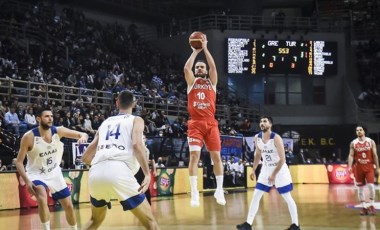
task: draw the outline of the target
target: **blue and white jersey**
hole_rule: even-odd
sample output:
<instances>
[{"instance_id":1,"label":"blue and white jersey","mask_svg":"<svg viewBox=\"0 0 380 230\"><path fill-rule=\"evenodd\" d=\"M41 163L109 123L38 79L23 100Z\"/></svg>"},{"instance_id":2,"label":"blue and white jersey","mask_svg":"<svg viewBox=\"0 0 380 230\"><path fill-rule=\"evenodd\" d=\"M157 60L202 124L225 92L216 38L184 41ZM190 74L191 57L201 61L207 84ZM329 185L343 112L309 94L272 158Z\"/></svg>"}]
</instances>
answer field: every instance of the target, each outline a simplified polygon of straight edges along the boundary
<instances>
[{"instance_id":1,"label":"blue and white jersey","mask_svg":"<svg viewBox=\"0 0 380 230\"><path fill-rule=\"evenodd\" d=\"M263 164L259 177L257 181L256 188L265 192L269 192L273 184L277 189L280 194L283 194L292 191L293 188L291 175L286 163L284 163L275 178L274 184L269 183L268 179L274 171L280 160L279 154L275 145L274 140L276 133L272 132L268 141L265 144L262 139L262 132L260 132L257 137L257 146L260 150L262 154Z\"/></svg>"},{"instance_id":2,"label":"blue and white jersey","mask_svg":"<svg viewBox=\"0 0 380 230\"><path fill-rule=\"evenodd\" d=\"M262 133L261 131L258 135L257 140L257 146L260 150L262 155L263 164L268 167L276 167L280 159L277 149L274 143L274 138L276 134L277 133L272 132L270 136L270 139L266 142L268 143L264 143L262 139Z\"/></svg>"},{"instance_id":3,"label":"blue and white jersey","mask_svg":"<svg viewBox=\"0 0 380 230\"><path fill-rule=\"evenodd\" d=\"M35 176L54 177L57 173L61 173L61 169L59 166L61 162L63 153L64 145L60 140L60 138L57 132L57 127L53 126L51 128L52 138L51 143L47 143L41 136L39 132L38 127L31 130L34 135L34 142L33 146L31 150L27 152L27 158L26 171L29 176Z\"/></svg>"},{"instance_id":4,"label":"blue and white jersey","mask_svg":"<svg viewBox=\"0 0 380 230\"><path fill-rule=\"evenodd\" d=\"M133 129L133 125L135 116L128 114L120 114L116 116L110 117L104 121L101 125L98 130L98 140L97 151L90 165L94 165L100 162L108 160L112 160L125 162L134 174L138 171L140 166L138 162L133 153L132 133Z\"/></svg>"}]
</instances>

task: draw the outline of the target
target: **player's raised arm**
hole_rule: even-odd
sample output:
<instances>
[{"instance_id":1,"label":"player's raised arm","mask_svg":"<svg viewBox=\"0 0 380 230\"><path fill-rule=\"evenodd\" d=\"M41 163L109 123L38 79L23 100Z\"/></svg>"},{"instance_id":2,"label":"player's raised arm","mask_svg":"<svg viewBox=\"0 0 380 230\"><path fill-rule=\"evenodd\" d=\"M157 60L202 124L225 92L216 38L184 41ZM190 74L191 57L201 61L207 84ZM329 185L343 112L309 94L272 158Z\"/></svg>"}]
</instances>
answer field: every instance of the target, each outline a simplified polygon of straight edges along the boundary
<instances>
[{"instance_id":1,"label":"player's raised arm","mask_svg":"<svg viewBox=\"0 0 380 230\"><path fill-rule=\"evenodd\" d=\"M185 64L184 69L185 80L186 80L188 86L192 85L195 79L194 73L192 69L195 61L196 56L200 53L202 49L196 49L192 48L193 51L188 59Z\"/></svg>"},{"instance_id":2,"label":"player's raised arm","mask_svg":"<svg viewBox=\"0 0 380 230\"><path fill-rule=\"evenodd\" d=\"M218 81L218 76L215 62L213 57L208 49L207 45L208 43L207 36L205 35L203 35L202 43L202 47L209 67L208 73L209 71L209 77L213 85L216 86Z\"/></svg>"}]
</instances>

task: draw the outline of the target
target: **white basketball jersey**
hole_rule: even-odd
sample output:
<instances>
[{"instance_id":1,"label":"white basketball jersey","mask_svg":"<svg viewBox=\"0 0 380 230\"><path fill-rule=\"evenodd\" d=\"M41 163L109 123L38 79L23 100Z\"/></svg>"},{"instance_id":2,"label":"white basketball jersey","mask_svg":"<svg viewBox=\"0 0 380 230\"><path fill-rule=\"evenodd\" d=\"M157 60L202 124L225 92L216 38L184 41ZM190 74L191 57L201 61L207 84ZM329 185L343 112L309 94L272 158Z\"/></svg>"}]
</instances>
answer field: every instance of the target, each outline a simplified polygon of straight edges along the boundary
<instances>
[{"instance_id":1,"label":"white basketball jersey","mask_svg":"<svg viewBox=\"0 0 380 230\"><path fill-rule=\"evenodd\" d=\"M114 160L121 161L125 162L134 174L138 172L140 166L138 162L133 153L132 132L133 128L133 124L135 116L128 114L121 114L116 116L110 117L104 121L101 125L98 130L98 140L97 151L91 163L93 165L106 160Z\"/></svg>"},{"instance_id":2,"label":"white basketball jersey","mask_svg":"<svg viewBox=\"0 0 380 230\"><path fill-rule=\"evenodd\" d=\"M57 127L51 126L52 139L51 143L47 143L40 135L38 128L31 129L34 135L34 141L33 148L27 152L27 161L26 170L29 175L38 175L43 176L54 175L61 172L61 168L59 166L61 162L63 153L64 145L60 140L60 138L57 133Z\"/></svg>"},{"instance_id":3,"label":"white basketball jersey","mask_svg":"<svg viewBox=\"0 0 380 230\"><path fill-rule=\"evenodd\" d=\"M258 135L257 140L257 146L261 151L263 163L266 166L273 167L277 166L277 165L280 160L280 158L276 147L274 143L274 138L276 133L272 132L270 138L267 142L268 143L264 143L262 139L262 133L261 131Z\"/></svg>"}]
</instances>

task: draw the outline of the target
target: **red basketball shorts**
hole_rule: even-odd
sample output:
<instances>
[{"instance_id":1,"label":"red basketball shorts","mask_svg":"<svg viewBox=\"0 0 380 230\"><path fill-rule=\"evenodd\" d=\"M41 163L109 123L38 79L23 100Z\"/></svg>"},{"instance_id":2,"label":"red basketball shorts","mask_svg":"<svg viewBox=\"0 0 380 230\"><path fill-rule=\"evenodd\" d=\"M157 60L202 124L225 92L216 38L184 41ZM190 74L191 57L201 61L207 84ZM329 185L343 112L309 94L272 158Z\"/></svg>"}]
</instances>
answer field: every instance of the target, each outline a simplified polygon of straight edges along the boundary
<instances>
[{"instance_id":1,"label":"red basketball shorts","mask_svg":"<svg viewBox=\"0 0 380 230\"><path fill-rule=\"evenodd\" d=\"M373 184L375 180L375 176L374 169L370 167L363 167L360 165L356 165L353 171L357 186L362 186L368 183L372 183Z\"/></svg>"},{"instance_id":2,"label":"red basketball shorts","mask_svg":"<svg viewBox=\"0 0 380 230\"><path fill-rule=\"evenodd\" d=\"M221 147L220 134L218 126L218 121L214 119L210 120L188 120L188 129L187 134L190 151L200 151L203 146L203 142L205 144L208 151L220 151Z\"/></svg>"}]
</instances>

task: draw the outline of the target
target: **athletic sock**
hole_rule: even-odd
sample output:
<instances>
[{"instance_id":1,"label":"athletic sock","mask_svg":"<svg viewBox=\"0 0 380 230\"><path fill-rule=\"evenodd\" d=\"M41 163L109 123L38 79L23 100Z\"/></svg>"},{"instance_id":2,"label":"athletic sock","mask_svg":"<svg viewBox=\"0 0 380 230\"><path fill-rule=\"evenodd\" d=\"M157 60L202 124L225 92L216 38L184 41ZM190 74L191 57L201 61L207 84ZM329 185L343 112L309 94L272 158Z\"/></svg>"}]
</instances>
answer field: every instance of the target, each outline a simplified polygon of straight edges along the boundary
<instances>
[{"instance_id":1,"label":"athletic sock","mask_svg":"<svg viewBox=\"0 0 380 230\"><path fill-rule=\"evenodd\" d=\"M197 176L189 176L190 183L191 187L191 192L198 192L197 183Z\"/></svg>"},{"instance_id":2,"label":"athletic sock","mask_svg":"<svg viewBox=\"0 0 380 230\"><path fill-rule=\"evenodd\" d=\"M44 230L50 230L50 221L46 221L48 222L42 223L43 229Z\"/></svg>"}]
</instances>

